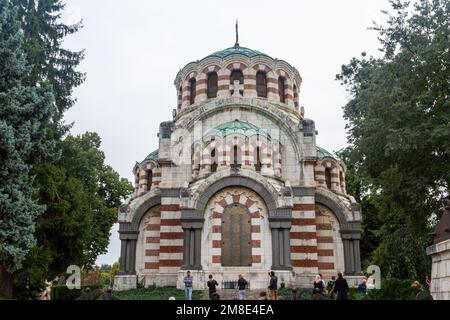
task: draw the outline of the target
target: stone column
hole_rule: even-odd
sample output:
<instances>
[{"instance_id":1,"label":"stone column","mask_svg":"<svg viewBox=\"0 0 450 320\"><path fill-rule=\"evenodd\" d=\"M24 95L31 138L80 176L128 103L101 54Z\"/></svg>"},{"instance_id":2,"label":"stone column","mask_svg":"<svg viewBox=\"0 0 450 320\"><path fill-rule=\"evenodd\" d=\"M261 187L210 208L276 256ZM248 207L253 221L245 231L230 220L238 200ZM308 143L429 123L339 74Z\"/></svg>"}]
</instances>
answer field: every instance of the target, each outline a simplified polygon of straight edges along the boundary
<instances>
[{"instance_id":1,"label":"stone column","mask_svg":"<svg viewBox=\"0 0 450 320\"><path fill-rule=\"evenodd\" d=\"M136 273L135 267L136 253L136 244L138 236L139 231L119 231L120 234L121 246L120 269L119 274L124 275L135 275Z\"/></svg>"},{"instance_id":2,"label":"stone column","mask_svg":"<svg viewBox=\"0 0 450 320\"><path fill-rule=\"evenodd\" d=\"M284 235L284 258L285 256L284 266L288 268L292 268L291 262L290 237L290 229L286 228L283 229Z\"/></svg>"},{"instance_id":3,"label":"stone column","mask_svg":"<svg viewBox=\"0 0 450 320\"><path fill-rule=\"evenodd\" d=\"M360 235L359 231L351 230L341 230L342 239L344 248L344 256L345 274L350 275L361 275L360 250L359 245Z\"/></svg>"},{"instance_id":4,"label":"stone column","mask_svg":"<svg viewBox=\"0 0 450 320\"><path fill-rule=\"evenodd\" d=\"M272 237L272 269L277 269L280 267L279 252L279 231L277 228L273 228L271 229Z\"/></svg>"},{"instance_id":5,"label":"stone column","mask_svg":"<svg viewBox=\"0 0 450 320\"><path fill-rule=\"evenodd\" d=\"M185 270L191 269L194 270L202 270L201 261L201 233L203 226L203 220L202 213L197 212L192 209L182 209L181 219L182 221L182 226L184 234L184 240L183 247L184 245L183 264L182 269Z\"/></svg>"},{"instance_id":6,"label":"stone column","mask_svg":"<svg viewBox=\"0 0 450 320\"><path fill-rule=\"evenodd\" d=\"M288 270L292 269L290 256L291 255L290 248L290 231L291 225L290 216L291 212L290 209L285 209L282 214L286 215L284 216L274 217L270 219L270 224L272 236L272 269L279 270Z\"/></svg>"}]
</instances>

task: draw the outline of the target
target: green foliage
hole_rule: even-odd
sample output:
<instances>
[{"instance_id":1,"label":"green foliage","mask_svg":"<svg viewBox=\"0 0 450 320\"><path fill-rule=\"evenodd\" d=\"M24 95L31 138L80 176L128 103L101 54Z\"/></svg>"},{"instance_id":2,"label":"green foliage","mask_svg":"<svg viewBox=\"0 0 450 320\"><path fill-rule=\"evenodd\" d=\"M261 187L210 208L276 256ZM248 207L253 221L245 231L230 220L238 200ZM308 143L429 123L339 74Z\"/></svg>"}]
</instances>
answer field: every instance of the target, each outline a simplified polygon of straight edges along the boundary
<instances>
[{"instance_id":1,"label":"green foliage","mask_svg":"<svg viewBox=\"0 0 450 320\"><path fill-rule=\"evenodd\" d=\"M117 291L113 294L123 300L167 300L171 297L175 297L177 301L178 300L184 300L184 290L180 290L175 287L158 287L152 286L145 288L140 288L123 291ZM199 290L194 290L192 293L192 300L201 300L203 297L203 291Z\"/></svg>"},{"instance_id":2,"label":"green foliage","mask_svg":"<svg viewBox=\"0 0 450 320\"><path fill-rule=\"evenodd\" d=\"M344 151L349 169L348 184L350 188L355 188L363 206L363 236L361 246L364 263L380 265L383 276L404 278L423 278L430 269L430 260L424 250L431 241L432 217L438 212L442 198L449 194L450 185L450 84L449 26L450 6L448 1L438 0L420 0L411 8L406 1L390 1L395 13L388 15L387 27L376 25L373 29L379 31L383 57L377 59L364 55L359 59L353 58L350 63L342 67L342 72L336 78L346 85L351 99L344 108L344 116L348 122L349 142L351 146Z\"/></svg>"},{"instance_id":3,"label":"green foliage","mask_svg":"<svg viewBox=\"0 0 450 320\"><path fill-rule=\"evenodd\" d=\"M280 296L284 297L285 300L313 300L312 289L308 288L282 288L278 290L279 297Z\"/></svg>"},{"instance_id":4,"label":"green foliage","mask_svg":"<svg viewBox=\"0 0 450 320\"><path fill-rule=\"evenodd\" d=\"M368 290L368 296L367 294L369 300L415 300L417 294L419 290L411 286L414 281L410 280L401 279L393 278L381 280L381 288Z\"/></svg>"},{"instance_id":5,"label":"green foliage","mask_svg":"<svg viewBox=\"0 0 450 320\"><path fill-rule=\"evenodd\" d=\"M57 285L51 287L51 300L74 300L78 298L84 293L85 293L87 288L90 288L93 293L93 297L95 301L97 299L101 296L101 292L96 289L102 289L102 285L82 286L81 285L80 289L68 289L67 286L63 285Z\"/></svg>"},{"instance_id":6,"label":"green foliage","mask_svg":"<svg viewBox=\"0 0 450 320\"><path fill-rule=\"evenodd\" d=\"M32 86L39 84L46 84L50 86L55 97L56 110L52 114L53 121L51 129L56 139L68 131L69 126L64 126L62 122L63 116L65 111L72 107L76 100L72 98L72 92L74 88L82 84L85 79L85 74L76 70L77 67L84 58L84 50L76 52L68 50L61 46L66 36L76 33L82 26L82 20L74 25L67 25L61 22L61 14L65 7L62 0L11 0L18 9L19 19L22 23L22 27L26 41L23 45L28 60L33 67L27 81Z\"/></svg>"},{"instance_id":7,"label":"green foliage","mask_svg":"<svg viewBox=\"0 0 450 320\"><path fill-rule=\"evenodd\" d=\"M33 177L29 174L32 167L51 154L52 144L47 140L45 124L51 116L53 97L47 86L38 88L25 85L24 80L29 74L30 70L21 47L23 38L16 12L8 1L0 1L0 164L0 270L2 277L0 286L4 289L10 286L9 275L20 268L30 248L35 245L34 231L36 217L40 215L45 208L34 199ZM7 295L11 294L9 287Z\"/></svg>"},{"instance_id":8,"label":"green foliage","mask_svg":"<svg viewBox=\"0 0 450 320\"><path fill-rule=\"evenodd\" d=\"M94 264L97 256L106 252L110 235L110 230L117 218L117 208L122 199L132 194L132 185L125 179L121 179L117 173L109 166L104 163L105 157L100 148L101 141L98 135L94 133L87 133L79 136L69 136L60 143L61 156L58 161L42 166L37 170L46 171L37 173L36 182L39 198L46 203L47 209L38 220L36 235L39 243L28 255L24 270L16 274L16 286L20 289L29 292L43 287L45 279L52 279L73 264L83 267L88 267ZM45 277L33 278L29 275L36 271ZM42 255L48 257L45 264L39 264Z\"/></svg>"}]
</instances>

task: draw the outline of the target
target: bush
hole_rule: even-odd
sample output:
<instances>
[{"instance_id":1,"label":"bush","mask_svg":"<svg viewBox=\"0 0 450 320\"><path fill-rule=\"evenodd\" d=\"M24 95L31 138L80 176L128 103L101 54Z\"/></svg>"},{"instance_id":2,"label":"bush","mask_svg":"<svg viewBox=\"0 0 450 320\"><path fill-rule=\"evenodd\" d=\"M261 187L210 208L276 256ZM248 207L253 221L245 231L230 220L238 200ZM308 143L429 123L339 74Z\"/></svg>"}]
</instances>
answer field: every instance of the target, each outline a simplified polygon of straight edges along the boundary
<instances>
[{"instance_id":1,"label":"bush","mask_svg":"<svg viewBox=\"0 0 450 320\"><path fill-rule=\"evenodd\" d=\"M279 297L280 296L284 296L282 297L286 300L312 300L313 296L312 295L312 289L308 288L282 288L278 290Z\"/></svg>"},{"instance_id":2,"label":"bush","mask_svg":"<svg viewBox=\"0 0 450 320\"><path fill-rule=\"evenodd\" d=\"M66 287L68 286L62 285L56 285L51 287L51 300L74 300L81 296L81 295L85 293L86 288L90 288L93 293L96 289L101 289L102 287L101 285L81 286L81 288L79 289L73 289L71 290ZM101 292L95 292L93 298L96 299L101 295Z\"/></svg>"},{"instance_id":3,"label":"bush","mask_svg":"<svg viewBox=\"0 0 450 320\"><path fill-rule=\"evenodd\" d=\"M171 297L175 297L177 301L178 300L184 300L184 290L180 290L175 287L161 287L152 286L145 288L140 288L123 291L115 291L114 295L121 299L126 300L167 300ZM195 290L192 294L192 300L198 300L202 299L203 295L203 291L199 290Z\"/></svg>"},{"instance_id":4,"label":"bush","mask_svg":"<svg viewBox=\"0 0 450 320\"><path fill-rule=\"evenodd\" d=\"M381 288L368 290L368 299L373 300L414 300L419 290L415 288L411 287L413 280L408 280L393 278L381 280Z\"/></svg>"}]
</instances>

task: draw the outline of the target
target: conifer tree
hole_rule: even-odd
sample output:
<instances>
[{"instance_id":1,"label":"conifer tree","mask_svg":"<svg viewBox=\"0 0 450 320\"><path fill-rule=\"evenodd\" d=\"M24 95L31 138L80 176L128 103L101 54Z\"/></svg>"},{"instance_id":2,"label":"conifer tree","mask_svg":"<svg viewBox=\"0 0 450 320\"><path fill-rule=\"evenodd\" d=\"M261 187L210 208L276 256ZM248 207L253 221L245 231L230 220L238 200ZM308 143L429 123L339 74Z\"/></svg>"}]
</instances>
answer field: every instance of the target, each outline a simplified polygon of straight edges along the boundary
<instances>
[{"instance_id":1,"label":"conifer tree","mask_svg":"<svg viewBox=\"0 0 450 320\"><path fill-rule=\"evenodd\" d=\"M22 50L23 34L17 16L17 12L8 0L0 0L0 271L1 281L0 285L3 296L12 297L12 274L21 268L27 253L35 243L34 235L36 218L43 212L44 206L38 204L34 197L33 178L30 174L31 167L47 157L52 151L52 143L47 139L45 126L51 116L53 108L53 96L47 86L43 84L39 87L27 85L24 80L29 77L31 69Z\"/></svg>"}]
</instances>

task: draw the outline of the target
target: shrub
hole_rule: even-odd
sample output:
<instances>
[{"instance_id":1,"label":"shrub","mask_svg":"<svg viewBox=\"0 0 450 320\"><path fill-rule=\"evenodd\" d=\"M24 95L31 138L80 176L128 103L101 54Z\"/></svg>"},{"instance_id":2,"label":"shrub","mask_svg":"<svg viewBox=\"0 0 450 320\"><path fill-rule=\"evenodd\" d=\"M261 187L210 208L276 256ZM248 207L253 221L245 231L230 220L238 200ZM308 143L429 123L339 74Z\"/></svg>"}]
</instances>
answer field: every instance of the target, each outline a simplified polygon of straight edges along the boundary
<instances>
[{"instance_id":1,"label":"shrub","mask_svg":"<svg viewBox=\"0 0 450 320\"><path fill-rule=\"evenodd\" d=\"M102 287L101 285L83 286L82 285L80 289L73 289L71 290L66 287L68 286L62 285L56 285L51 287L51 299L54 300L74 300L81 296L85 292L86 288L90 288L93 293L94 291L93 299L97 299L101 294L101 292L94 292L97 289L101 289Z\"/></svg>"},{"instance_id":2,"label":"shrub","mask_svg":"<svg viewBox=\"0 0 450 320\"><path fill-rule=\"evenodd\" d=\"M415 288L411 287L413 280L408 280L393 278L381 280L381 288L368 290L368 299L373 300L414 300L419 290Z\"/></svg>"},{"instance_id":3,"label":"shrub","mask_svg":"<svg viewBox=\"0 0 450 320\"><path fill-rule=\"evenodd\" d=\"M283 296L285 300L312 300L312 289L308 288L282 288L278 290L278 292L279 296Z\"/></svg>"},{"instance_id":4,"label":"shrub","mask_svg":"<svg viewBox=\"0 0 450 320\"><path fill-rule=\"evenodd\" d=\"M175 287L157 287L153 285L146 288L140 288L123 291L115 291L114 295L124 300L167 300L171 297L175 297L177 301L178 300L184 300L184 290L180 290ZM192 294L192 300L198 300L202 299L203 295L203 291L199 290L194 290Z\"/></svg>"}]
</instances>

